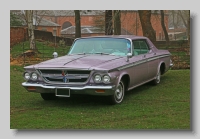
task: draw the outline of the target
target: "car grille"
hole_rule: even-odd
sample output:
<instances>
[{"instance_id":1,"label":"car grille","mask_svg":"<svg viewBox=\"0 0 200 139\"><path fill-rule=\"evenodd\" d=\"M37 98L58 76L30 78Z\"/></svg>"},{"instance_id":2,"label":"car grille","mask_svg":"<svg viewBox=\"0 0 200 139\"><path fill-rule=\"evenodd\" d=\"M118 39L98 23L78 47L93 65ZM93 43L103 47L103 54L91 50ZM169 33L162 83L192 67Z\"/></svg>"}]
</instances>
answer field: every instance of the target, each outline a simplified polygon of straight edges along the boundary
<instances>
[{"instance_id":1,"label":"car grille","mask_svg":"<svg viewBox=\"0 0 200 139\"><path fill-rule=\"evenodd\" d=\"M38 71L41 76L46 82L53 83L82 83L86 82L90 74L90 71L82 70L59 70L53 69L49 70L45 69L42 69L38 70Z\"/></svg>"}]
</instances>

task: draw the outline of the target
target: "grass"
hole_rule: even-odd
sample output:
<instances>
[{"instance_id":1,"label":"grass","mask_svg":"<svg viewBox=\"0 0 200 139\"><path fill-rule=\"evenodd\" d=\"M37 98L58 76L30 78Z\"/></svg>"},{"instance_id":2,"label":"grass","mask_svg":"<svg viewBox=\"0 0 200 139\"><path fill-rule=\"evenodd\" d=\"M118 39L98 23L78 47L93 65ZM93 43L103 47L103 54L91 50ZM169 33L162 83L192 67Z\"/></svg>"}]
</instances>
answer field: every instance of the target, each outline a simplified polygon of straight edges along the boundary
<instances>
[{"instance_id":1,"label":"grass","mask_svg":"<svg viewBox=\"0 0 200 139\"><path fill-rule=\"evenodd\" d=\"M119 105L107 105L107 102L104 97L90 96L73 96L69 98L59 98L58 100L50 101L44 101L39 94L27 92L20 84L25 81L22 76L23 72L23 67L19 66L10 66L10 128L13 129L116 129L127 130L156 129L191 129L190 120L190 70L170 70L161 77L161 82L158 86L153 86L149 84L145 84L126 93L123 103Z\"/></svg>"},{"instance_id":2,"label":"grass","mask_svg":"<svg viewBox=\"0 0 200 139\"><path fill-rule=\"evenodd\" d=\"M45 42L36 41L36 46L39 51L42 54L40 54L35 57L39 58L43 59L43 58L45 59L52 58L52 55L54 51L58 52L59 56L61 56L66 55L70 48L70 46L61 46L55 47L55 44L48 42L45 41ZM27 40L26 42L20 43L12 47L11 52L10 50L10 54L11 54L13 58L15 58L19 56L24 52L28 50L29 50L29 43Z\"/></svg>"}]
</instances>

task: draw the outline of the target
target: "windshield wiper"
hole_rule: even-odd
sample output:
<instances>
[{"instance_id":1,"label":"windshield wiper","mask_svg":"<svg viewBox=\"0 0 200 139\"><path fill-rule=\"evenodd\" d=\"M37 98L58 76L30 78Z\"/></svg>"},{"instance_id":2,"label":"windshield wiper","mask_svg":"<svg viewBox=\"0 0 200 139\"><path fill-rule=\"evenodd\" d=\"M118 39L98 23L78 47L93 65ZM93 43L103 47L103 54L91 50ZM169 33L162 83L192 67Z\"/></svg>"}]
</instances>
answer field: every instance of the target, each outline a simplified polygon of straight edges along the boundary
<instances>
[{"instance_id":1,"label":"windshield wiper","mask_svg":"<svg viewBox=\"0 0 200 139\"><path fill-rule=\"evenodd\" d=\"M68 54L71 55L84 55L88 53L75 53L73 54Z\"/></svg>"},{"instance_id":2,"label":"windshield wiper","mask_svg":"<svg viewBox=\"0 0 200 139\"><path fill-rule=\"evenodd\" d=\"M93 54L97 54L106 55L111 55L108 53L96 52Z\"/></svg>"},{"instance_id":3,"label":"windshield wiper","mask_svg":"<svg viewBox=\"0 0 200 139\"><path fill-rule=\"evenodd\" d=\"M91 54L95 54L108 55L114 55L109 53L96 52L94 53L80 53L68 54L71 55L82 55Z\"/></svg>"}]
</instances>

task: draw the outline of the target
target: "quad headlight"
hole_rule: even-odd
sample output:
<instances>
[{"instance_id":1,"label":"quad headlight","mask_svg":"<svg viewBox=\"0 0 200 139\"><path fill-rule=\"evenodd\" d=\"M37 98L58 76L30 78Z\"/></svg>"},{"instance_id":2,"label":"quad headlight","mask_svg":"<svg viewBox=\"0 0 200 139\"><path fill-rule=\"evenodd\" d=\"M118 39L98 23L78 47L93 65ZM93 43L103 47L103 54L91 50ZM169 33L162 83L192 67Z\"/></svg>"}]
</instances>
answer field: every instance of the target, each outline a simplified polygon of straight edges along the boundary
<instances>
[{"instance_id":1,"label":"quad headlight","mask_svg":"<svg viewBox=\"0 0 200 139\"><path fill-rule=\"evenodd\" d=\"M103 82L104 83L110 83L111 78L109 77L111 76L105 75L96 74L94 77L94 82L97 83Z\"/></svg>"},{"instance_id":2,"label":"quad headlight","mask_svg":"<svg viewBox=\"0 0 200 139\"><path fill-rule=\"evenodd\" d=\"M102 79L100 75L98 74L94 76L94 81L97 83L101 82Z\"/></svg>"},{"instance_id":3,"label":"quad headlight","mask_svg":"<svg viewBox=\"0 0 200 139\"><path fill-rule=\"evenodd\" d=\"M108 75L104 75L103 78L103 82L105 83L109 83L110 81L110 77Z\"/></svg>"},{"instance_id":4,"label":"quad headlight","mask_svg":"<svg viewBox=\"0 0 200 139\"><path fill-rule=\"evenodd\" d=\"M31 75L31 79L33 80L37 80L38 76L34 71Z\"/></svg>"},{"instance_id":5,"label":"quad headlight","mask_svg":"<svg viewBox=\"0 0 200 139\"><path fill-rule=\"evenodd\" d=\"M27 72L25 73L24 74L24 78L27 80L31 79L30 78L30 74Z\"/></svg>"},{"instance_id":6,"label":"quad headlight","mask_svg":"<svg viewBox=\"0 0 200 139\"><path fill-rule=\"evenodd\" d=\"M24 74L24 79L28 81L28 80L32 79L30 80L37 80L38 78L38 77L37 73L33 72L32 73L26 72Z\"/></svg>"}]
</instances>

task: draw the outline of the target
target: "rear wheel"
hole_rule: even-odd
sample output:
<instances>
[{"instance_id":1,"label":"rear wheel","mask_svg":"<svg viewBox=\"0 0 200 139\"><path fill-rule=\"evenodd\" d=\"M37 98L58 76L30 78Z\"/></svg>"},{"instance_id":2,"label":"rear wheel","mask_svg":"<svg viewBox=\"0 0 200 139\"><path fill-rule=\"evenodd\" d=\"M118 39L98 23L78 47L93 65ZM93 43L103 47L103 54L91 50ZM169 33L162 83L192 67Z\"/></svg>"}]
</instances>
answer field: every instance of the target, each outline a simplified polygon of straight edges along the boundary
<instances>
[{"instance_id":1,"label":"rear wheel","mask_svg":"<svg viewBox=\"0 0 200 139\"><path fill-rule=\"evenodd\" d=\"M160 83L161 74L160 69L159 71L156 76L156 78L151 82L155 85L156 85Z\"/></svg>"},{"instance_id":2,"label":"rear wheel","mask_svg":"<svg viewBox=\"0 0 200 139\"><path fill-rule=\"evenodd\" d=\"M123 81L120 81L120 82L116 88L114 93L111 97L110 95L110 100L111 104L118 104L122 102L124 97L125 89Z\"/></svg>"},{"instance_id":3,"label":"rear wheel","mask_svg":"<svg viewBox=\"0 0 200 139\"><path fill-rule=\"evenodd\" d=\"M54 93L40 93L41 97L45 100L55 100L57 98Z\"/></svg>"}]
</instances>

